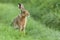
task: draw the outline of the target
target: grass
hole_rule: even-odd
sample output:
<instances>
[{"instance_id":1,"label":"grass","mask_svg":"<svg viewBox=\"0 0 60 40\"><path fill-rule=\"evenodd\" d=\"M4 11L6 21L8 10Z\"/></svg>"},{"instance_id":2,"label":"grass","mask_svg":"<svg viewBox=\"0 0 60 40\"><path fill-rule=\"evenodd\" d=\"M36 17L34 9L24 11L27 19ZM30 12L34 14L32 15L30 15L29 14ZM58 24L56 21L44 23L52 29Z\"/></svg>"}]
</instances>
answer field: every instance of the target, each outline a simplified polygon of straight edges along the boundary
<instances>
[{"instance_id":1,"label":"grass","mask_svg":"<svg viewBox=\"0 0 60 40\"><path fill-rule=\"evenodd\" d=\"M10 24L12 21L20 12L17 6L16 6L12 4L4 4L0 3L0 40L60 40L60 31L57 31L49 28L45 26L45 25L38 22L33 19L32 17L28 18L28 21L26 29L26 35L25 36L21 36L20 32L19 31L19 30L13 28L13 26L10 26Z\"/></svg>"}]
</instances>

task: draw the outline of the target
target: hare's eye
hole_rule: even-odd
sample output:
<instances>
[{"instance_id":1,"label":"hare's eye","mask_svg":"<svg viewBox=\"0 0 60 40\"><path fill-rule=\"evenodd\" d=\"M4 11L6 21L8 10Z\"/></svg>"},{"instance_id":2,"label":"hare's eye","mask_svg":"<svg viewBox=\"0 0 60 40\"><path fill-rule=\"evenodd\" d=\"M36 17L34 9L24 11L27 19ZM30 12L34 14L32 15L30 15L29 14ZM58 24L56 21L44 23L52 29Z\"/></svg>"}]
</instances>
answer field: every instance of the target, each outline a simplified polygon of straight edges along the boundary
<instances>
[{"instance_id":1,"label":"hare's eye","mask_svg":"<svg viewBox=\"0 0 60 40\"><path fill-rule=\"evenodd\" d=\"M25 11L22 12L25 14Z\"/></svg>"}]
</instances>

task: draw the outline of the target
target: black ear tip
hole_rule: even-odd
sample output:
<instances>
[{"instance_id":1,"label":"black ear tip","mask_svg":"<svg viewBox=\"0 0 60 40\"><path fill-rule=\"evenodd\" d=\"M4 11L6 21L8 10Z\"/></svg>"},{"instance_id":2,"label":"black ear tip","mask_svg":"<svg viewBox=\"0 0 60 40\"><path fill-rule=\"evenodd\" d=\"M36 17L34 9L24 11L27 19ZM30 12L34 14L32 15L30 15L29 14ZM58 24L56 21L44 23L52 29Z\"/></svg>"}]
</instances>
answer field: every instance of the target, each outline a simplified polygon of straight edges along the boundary
<instances>
[{"instance_id":1,"label":"black ear tip","mask_svg":"<svg viewBox=\"0 0 60 40\"><path fill-rule=\"evenodd\" d=\"M21 3L18 3L18 5L21 5Z\"/></svg>"}]
</instances>

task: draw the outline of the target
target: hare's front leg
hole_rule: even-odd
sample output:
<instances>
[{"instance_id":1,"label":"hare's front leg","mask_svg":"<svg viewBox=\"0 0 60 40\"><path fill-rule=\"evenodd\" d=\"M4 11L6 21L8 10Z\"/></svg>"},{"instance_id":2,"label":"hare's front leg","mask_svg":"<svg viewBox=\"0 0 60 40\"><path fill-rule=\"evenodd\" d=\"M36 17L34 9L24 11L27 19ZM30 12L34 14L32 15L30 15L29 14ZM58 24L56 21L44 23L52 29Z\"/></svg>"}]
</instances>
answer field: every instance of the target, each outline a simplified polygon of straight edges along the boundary
<instances>
[{"instance_id":1,"label":"hare's front leg","mask_svg":"<svg viewBox=\"0 0 60 40\"><path fill-rule=\"evenodd\" d=\"M25 34L25 27L24 26L20 26L20 28L19 28L21 36L24 36Z\"/></svg>"}]
</instances>

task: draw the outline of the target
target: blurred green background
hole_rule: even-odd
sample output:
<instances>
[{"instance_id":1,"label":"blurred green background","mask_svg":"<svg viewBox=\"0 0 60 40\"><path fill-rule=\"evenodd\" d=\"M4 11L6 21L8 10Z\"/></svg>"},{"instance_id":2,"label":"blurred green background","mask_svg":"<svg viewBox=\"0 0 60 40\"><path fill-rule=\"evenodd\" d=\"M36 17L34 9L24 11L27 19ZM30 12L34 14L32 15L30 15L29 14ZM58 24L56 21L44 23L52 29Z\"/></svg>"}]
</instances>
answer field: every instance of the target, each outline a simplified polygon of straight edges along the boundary
<instances>
[{"instance_id":1,"label":"blurred green background","mask_svg":"<svg viewBox=\"0 0 60 40\"><path fill-rule=\"evenodd\" d=\"M0 0L0 40L60 40L60 0ZM17 16L19 15L17 14L19 14L21 10L18 9L18 3L20 3L24 4L25 8L30 12L30 18L29 16L28 21L26 29L26 35L25 36L21 36L20 32L19 31L19 30L14 29L13 26L10 25L13 19Z\"/></svg>"}]
</instances>

